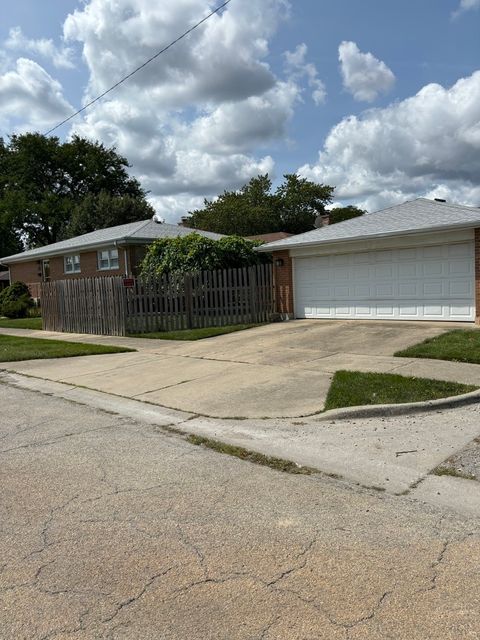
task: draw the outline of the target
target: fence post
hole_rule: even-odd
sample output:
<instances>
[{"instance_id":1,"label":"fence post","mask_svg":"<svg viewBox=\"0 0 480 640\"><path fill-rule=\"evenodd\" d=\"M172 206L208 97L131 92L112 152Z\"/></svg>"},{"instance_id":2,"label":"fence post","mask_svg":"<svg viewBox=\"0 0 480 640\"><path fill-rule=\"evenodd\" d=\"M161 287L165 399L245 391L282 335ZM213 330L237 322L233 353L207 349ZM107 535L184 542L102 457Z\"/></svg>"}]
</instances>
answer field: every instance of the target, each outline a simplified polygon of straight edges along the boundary
<instances>
[{"instance_id":1,"label":"fence post","mask_svg":"<svg viewBox=\"0 0 480 640\"><path fill-rule=\"evenodd\" d=\"M257 270L256 266L250 266L248 276L249 280L250 302L250 322L254 323L258 321L257 318L257 306L256 302L257 292Z\"/></svg>"},{"instance_id":2,"label":"fence post","mask_svg":"<svg viewBox=\"0 0 480 640\"><path fill-rule=\"evenodd\" d=\"M193 329L193 290L192 275L187 273L184 277L184 296L185 302L186 324L187 329Z\"/></svg>"}]
</instances>

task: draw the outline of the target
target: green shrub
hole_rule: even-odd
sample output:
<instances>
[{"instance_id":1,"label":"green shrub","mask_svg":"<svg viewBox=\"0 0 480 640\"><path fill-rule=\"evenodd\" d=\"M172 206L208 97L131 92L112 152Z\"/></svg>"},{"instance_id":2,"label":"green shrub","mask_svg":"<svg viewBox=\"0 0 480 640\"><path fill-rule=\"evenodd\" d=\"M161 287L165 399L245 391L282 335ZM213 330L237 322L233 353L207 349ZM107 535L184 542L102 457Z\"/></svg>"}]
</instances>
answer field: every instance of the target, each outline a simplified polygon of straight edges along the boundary
<instances>
[{"instance_id":1,"label":"green shrub","mask_svg":"<svg viewBox=\"0 0 480 640\"><path fill-rule=\"evenodd\" d=\"M0 314L9 318L21 318L26 317L29 311L33 306L34 304L29 291L27 285L21 282L14 282L13 284L3 290L0 294Z\"/></svg>"},{"instance_id":2,"label":"green shrub","mask_svg":"<svg viewBox=\"0 0 480 640\"><path fill-rule=\"evenodd\" d=\"M271 257L267 254L255 252L255 247L259 244L236 236L227 236L218 240L214 240L196 233L192 233L182 237L158 239L150 245L141 266L142 276L160 275L168 273L184 274L205 271L253 266L260 263L271 262Z\"/></svg>"}]
</instances>

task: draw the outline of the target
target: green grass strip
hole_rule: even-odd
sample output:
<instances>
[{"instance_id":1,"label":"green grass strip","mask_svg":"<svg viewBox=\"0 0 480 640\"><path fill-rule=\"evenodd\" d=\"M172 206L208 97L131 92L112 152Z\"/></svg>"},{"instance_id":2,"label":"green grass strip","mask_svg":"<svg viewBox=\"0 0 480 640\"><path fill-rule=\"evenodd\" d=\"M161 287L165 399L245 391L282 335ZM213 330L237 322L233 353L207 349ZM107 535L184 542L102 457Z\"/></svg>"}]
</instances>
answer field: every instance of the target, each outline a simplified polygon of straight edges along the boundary
<instances>
[{"instance_id":1,"label":"green grass strip","mask_svg":"<svg viewBox=\"0 0 480 640\"><path fill-rule=\"evenodd\" d=\"M185 439L192 444L199 446L204 446L217 452L232 456L257 464L270 467L278 471L293 474L306 475L310 475L321 472L313 468L299 465L291 461L269 456L248 450L241 447L224 443L213 439L191 434Z\"/></svg>"},{"instance_id":2,"label":"green grass strip","mask_svg":"<svg viewBox=\"0 0 480 640\"><path fill-rule=\"evenodd\" d=\"M135 349L104 345L71 342L55 340L32 338L27 338L5 335L0 335L0 362L8 362L34 359L57 358L118 353L135 351Z\"/></svg>"},{"instance_id":3,"label":"green grass strip","mask_svg":"<svg viewBox=\"0 0 480 640\"><path fill-rule=\"evenodd\" d=\"M452 382L404 376L386 373L369 373L350 371L337 371L334 375L327 397L325 405L325 410L345 407L382 404L395 404L426 401L454 396L474 391L479 387Z\"/></svg>"},{"instance_id":4,"label":"green grass strip","mask_svg":"<svg viewBox=\"0 0 480 640\"><path fill-rule=\"evenodd\" d=\"M427 358L469 363L480 364L480 330L466 330L461 329L448 332L432 338L427 339L423 342L403 350L397 352L393 355L400 357L419 358Z\"/></svg>"},{"instance_id":5,"label":"green grass strip","mask_svg":"<svg viewBox=\"0 0 480 640\"><path fill-rule=\"evenodd\" d=\"M16 328L23 329L42 330L42 317L32 317L30 318L22 318L16 319L0 318L0 328Z\"/></svg>"},{"instance_id":6,"label":"green grass strip","mask_svg":"<svg viewBox=\"0 0 480 640\"><path fill-rule=\"evenodd\" d=\"M168 331L145 333L129 334L129 337L133 337L154 339L175 340L193 341L231 333L261 326L265 323L260 324L242 324L230 325L219 327L213 327L201 328L173 331Z\"/></svg>"}]
</instances>

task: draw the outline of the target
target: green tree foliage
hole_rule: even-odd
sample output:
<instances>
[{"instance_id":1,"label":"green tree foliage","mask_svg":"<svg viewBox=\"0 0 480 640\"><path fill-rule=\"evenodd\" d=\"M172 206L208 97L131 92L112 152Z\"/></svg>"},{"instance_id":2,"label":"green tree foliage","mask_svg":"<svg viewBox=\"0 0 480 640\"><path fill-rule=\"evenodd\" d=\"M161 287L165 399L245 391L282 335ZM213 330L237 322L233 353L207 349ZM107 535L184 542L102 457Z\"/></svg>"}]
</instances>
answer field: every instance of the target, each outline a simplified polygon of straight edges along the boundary
<instances>
[{"instance_id":1,"label":"green tree foliage","mask_svg":"<svg viewBox=\"0 0 480 640\"><path fill-rule=\"evenodd\" d=\"M272 184L268 174L254 178L238 192L226 191L213 201L205 199L204 208L190 212L185 224L190 227L230 235L248 236L279 231L283 231L296 234L313 229L315 218L325 211L325 206L332 201L334 187L315 183L293 174L285 174L283 183L272 193Z\"/></svg>"},{"instance_id":2,"label":"green tree foliage","mask_svg":"<svg viewBox=\"0 0 480 640\"><path fill-rule=\"evenodd\" d=\"M12 255L22 251L23 247L19 237L8 218L2 216L1 211L0 212L0 259L5 256Z\"/></svg>"},{"instance_id":3,"label":"green tree foliage","mask_svg":"<svg viewBox=\"0 0 480 640\"><path fill-rule=\"evenodd\" d=\"M270 192L272 184L267 174L253 178L239 191L225 191L216 201L204 200L204 208L190 212L186 222L186 226L228 235L236 235L240 236L255 235L276 229L274 198Z\"/></svg>"},{"instance_id":4,"label":"green tree foliage","mask_svg":"<svg viewBox=\"0 0 480 640\"><path fill-rule=\"evenodd\" d=\"M69 238L90 232L100 228L105 228L151 218L155 213L154 208L144 199L128 195L120 196L113 196L102 190L99 194L88 194L74 209L70 220L67 226L65 235Z\"/></svg>"},{"instance_id":5,"label":"green tree foliage","mask_svg":"<svg viewBox=\"0 0 480 640\"><path fill-rule=\"evenodd\" d=\"M30 309L34 304L27 286L21 282L14 282L0 293L0 314L9 318L18 318L25 317Z\"/></svg>"},{"instance_id":6,"label":"green tree foliage","mask_svg":"<svg viewBox=\"0 0 480 640\"><path fill-rule=\"evenodd\" d=\"M334 208L329 211L329 224L333 224L341 222L357 217L364 215L366 211L352 205L344 207L338 207Z\"/></svg>"},{"instance_id":7,"label":"green tree foliage","mask_svg":"<svg viewBox=\"0 0 480 640\"><path fill-rule=\"evenodd\" d=\"M23 237L29 247L46 245L67 237L69 224L74 211L87 197L100 198L100 194L107 194L112 198L134 198L144 203L145 193L137 180L128 175L128 161L112 148L75 136L63 144L57 137L46 137L36 132L12 136L8 143L0 138L0 213L8 219L15 234ZM76 226L80 225L81 211L77 211ZM84 212L90 213L92 207L85 206ZM96 227L102 226L100 220Z\"/></svg>"},{"instance_id":8,"label":"green tree foliage","mask_svg":"<svg viewBox=\"0 0 480 640\"><path fill-rule=\"evenodd\" d=\"M269 257L264 254L255 253L254 248L259 244L239 237L226 237L216 240L205 237L193 232L183 237L158 239L150 245L141 266L141 272L143 276L161 275L165 273L175 273L179 274L192 273L204 270L212 270L245 267L269 261Z\"/></svg>"}]
</instances>

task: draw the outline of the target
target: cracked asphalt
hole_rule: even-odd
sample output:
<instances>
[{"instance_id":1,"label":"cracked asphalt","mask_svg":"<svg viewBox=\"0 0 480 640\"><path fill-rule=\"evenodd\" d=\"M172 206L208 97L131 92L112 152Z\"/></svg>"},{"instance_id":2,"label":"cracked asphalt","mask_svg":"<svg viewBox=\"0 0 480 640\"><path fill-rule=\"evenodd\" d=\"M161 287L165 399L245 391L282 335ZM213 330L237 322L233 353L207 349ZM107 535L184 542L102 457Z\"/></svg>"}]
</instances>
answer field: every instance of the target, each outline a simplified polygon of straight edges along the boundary
<instances>
[{"instance_id":1,"label":"cracked asphalt","mask_svg":"<svg viewBox=\"0 0 480 640\"><path fill-rule=\"evenodd\" d=\"M287 475L200 448L162 429L61 399L0 384L0 639L5 640L85 640L89 639L133 640L281 640L472 639L480 637L480 547L479 522L408 499L365 490L323 477Z\"/></svg>"}]
</instances>

